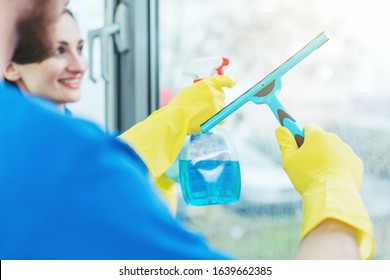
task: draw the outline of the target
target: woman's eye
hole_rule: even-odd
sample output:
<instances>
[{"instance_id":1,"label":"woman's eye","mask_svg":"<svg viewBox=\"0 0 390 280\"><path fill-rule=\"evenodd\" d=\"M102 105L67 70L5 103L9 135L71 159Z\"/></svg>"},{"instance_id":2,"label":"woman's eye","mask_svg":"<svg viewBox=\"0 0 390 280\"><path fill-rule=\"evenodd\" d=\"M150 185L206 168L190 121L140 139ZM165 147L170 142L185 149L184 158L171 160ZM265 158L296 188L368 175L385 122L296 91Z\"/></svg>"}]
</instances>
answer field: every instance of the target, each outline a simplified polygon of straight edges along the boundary
<instances>
[{"instance_id":1,"label":"woman's eye","mask_svg":"<svg viewBox=\"0 0 390 280\"><path fill-rule=\"evenodd\" d=\"M82 45L78 47L77 50L80 55L83 51L84 46Z\"/></svg>"},{"instance_id":2,"label":"woman's eye","mask_svg":"<svg viewBox=\"0 0 390 280\"><path fill-rule=\"evenodd\" d=\"M56 50L56 55L61 55L65 53L65 48L61 47L58 47Z\"/></svg>"}]
</instances>

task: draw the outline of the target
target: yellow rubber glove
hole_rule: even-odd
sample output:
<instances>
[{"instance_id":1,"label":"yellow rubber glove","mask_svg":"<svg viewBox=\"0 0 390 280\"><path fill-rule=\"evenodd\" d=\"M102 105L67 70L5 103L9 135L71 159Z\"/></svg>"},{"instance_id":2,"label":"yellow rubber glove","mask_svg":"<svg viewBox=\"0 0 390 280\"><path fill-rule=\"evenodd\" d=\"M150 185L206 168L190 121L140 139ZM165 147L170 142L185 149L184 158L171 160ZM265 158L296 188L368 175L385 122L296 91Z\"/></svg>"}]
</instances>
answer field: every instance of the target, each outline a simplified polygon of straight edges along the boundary
<instances>
[{"instance_id":1,"label":"yellow rubber glove","mask_svg":"<svg viewBox=\"0 0 390 280\"><path fill-rule=\"evenodd\" d=\"M301 239L322 222L327 219L335 219L349 225L357 230L357 238L361 258L367 259L372 256L374 249L374 244L371 221L359 194L363 172L363 163L350 147L334 134L326 132L314 124L306 125L304 130L305 138L303 145L298 149L295 139L289 130L284 127L277 127L276 135L281 151L283 167L297 191L302 195L303 203L303 220L301 232Z\"/></svg>"},{"instance_id":2,"label":"yellow rubber glove","mask_svg":"<svg viewBox=\"0 0 390 280\"><path fill-rule=\"evenodd\" d=\"M160 189L164 189L163 193L172 193L173 186L174 182L166 177L163 179L159 179L174 161L178 155L184 143L186 136L200 131L200 125L224 107L225 96L222 87L233 87L235 83L233 79L227 76L221 75L204 79L190 86L183 89L179 94L174 97L168 105L154 112L147 118L134 126L119 136L120 139L130 145L137 152L147 165L153 179L158 182ZM171 206L177 202L171 199L166 196L170 202Z\"/></svg>"}]
</instances>

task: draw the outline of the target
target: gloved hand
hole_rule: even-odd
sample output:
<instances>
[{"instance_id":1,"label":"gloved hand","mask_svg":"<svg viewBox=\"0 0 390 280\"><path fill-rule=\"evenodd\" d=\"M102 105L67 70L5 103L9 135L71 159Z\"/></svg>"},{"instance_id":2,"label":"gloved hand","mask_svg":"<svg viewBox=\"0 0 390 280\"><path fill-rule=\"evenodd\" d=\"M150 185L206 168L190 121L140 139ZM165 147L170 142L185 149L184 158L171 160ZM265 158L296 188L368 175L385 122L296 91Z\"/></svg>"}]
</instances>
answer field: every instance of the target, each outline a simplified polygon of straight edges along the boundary
<instances>
[{"instance_id":1,"label":"gloved hand","mask_svg":"<svg viewBox=\"0 0 390 280\"><path fill-rule=\"evenodd\" d=\"M233 79L227 76L220 75L204 79L184 89L176 96L171 101L168 105L156 111L143 121L137 124L119 136L120 139L130 145L140 156L144 161L148 167L152 177L155 181L163 174L174 161L178 155L184 143L186 135L195 133L200 131L200 125L224 107L224 101L225 97L222 87L233 87L235 83ZM173 181L166 178L163 180L158 180L158 182L165 182L163 187L161 184L160 187L166 189L168 188L165 183L169 183L173 189Z\"/></svg>"},{"instance_id":2,"label":"gloved hand","mask_svg":"<svg viewBox=\"0 0 390 280\"><path fill-rule=\"evenodd\" d=\"M168 106L184 109L188 115L189 121L187 133L188 135L200 132L200 125L223 108L225 104L225 96L222 87L227 87L231 88L235 85L235 81L231 78L223 75L202 79L191 86L184 89L176 96L172 99Z\"/></svg>"},{"instance_id":3,"label":"gloved hand","mask_svg":"<svg viewBox=\"0 0 390 280\"><path fill-rule=\"evenodd\" d=\"M359 194L363 172L363 164L350 147L343 142L338 136L324 131L316 125L311 124L306 126L304 130L305 138L303 145L298 149L295 139L289 130L284 127L277 127L276 136L281 150L282 162L283 167L297 191L302 195L303 203L303 220L301 232L301 239L322 222L327 219L335 219L349 225L357 230L357 239L361 256L364 260L369 258L373 255L374 245L371 221Z\"/></svg>"}]
</instances>

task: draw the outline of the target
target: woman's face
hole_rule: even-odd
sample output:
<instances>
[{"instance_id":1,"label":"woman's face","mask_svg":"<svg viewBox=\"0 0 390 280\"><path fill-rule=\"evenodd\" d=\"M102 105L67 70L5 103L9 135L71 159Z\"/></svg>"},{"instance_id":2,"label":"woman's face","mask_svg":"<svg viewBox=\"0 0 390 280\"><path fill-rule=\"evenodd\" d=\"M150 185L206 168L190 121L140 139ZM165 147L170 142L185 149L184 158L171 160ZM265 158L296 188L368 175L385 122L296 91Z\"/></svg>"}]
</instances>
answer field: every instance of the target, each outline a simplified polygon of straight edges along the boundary
<instances>
[{"instance_id":1,"label":"woman's face","mask_svg":"<svg viewBox=\"0 0 390 280\"><path fill-rule=\"evenodd\" d=\"M65 104L71 102L77 102L80 98L80 88L83 76L88 67L88 63L82 53L84 42L81 38L80 32L77 24L73 17L67 13L64 13L56 24L54 37L55 55L39 63L26 64L22 65L13 63L14 69L18 74L20 78L16 81L17 85L22 89L28 92L42 96L54 101L59 104Z\"/></svg>"}]
</instances>

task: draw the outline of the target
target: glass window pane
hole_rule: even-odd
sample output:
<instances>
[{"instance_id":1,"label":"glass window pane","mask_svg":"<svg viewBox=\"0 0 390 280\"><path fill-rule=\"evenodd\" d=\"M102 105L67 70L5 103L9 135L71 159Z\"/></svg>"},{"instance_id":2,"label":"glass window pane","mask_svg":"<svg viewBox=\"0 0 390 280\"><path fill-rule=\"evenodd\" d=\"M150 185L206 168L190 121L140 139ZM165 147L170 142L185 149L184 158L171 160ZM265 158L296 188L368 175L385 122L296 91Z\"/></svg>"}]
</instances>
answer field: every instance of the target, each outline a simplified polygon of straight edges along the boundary
<instances>
[{"instance_id":1,"label":"glass window pane","mask_svg":"<svg viewBox=\"0 0 390 280\"><path fill-rule=\"evenodd\" d=\"M255 0L238 1L230 0L165 0L160 2L160 98L162 106L183 87L192 83L191 79L182 75L183 68L188 61L196 57L224 56L230 59L230 65L225 68L225 73L234 77L237 83L234 89L226 90L227 103L232 101L265 76L321 32L325 31L330 38L328 42L282 77L283 86L279 98L294 118L302 125L313 122L337 134L352 147L365 163L365 175L361 192L374 224L374 232L377 245L374 258L390 259L390 203L390 127L386 118L390 116L390 67L390 37L387 30L390 25L389 2L385 0L304 0L300 1L278 0L271 1ZM301 218L300 199L281 167L280 154L274 132L278 123L267 106L247 103L227 119L226 125L233 133L242 169L242 194L239 203L226 206L194 207L180 207L179 215L195 229L203 232L215 246L226 250L241 258L287 259L292 257L298 245Z\"/></svg>"}]
</instances>

